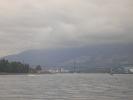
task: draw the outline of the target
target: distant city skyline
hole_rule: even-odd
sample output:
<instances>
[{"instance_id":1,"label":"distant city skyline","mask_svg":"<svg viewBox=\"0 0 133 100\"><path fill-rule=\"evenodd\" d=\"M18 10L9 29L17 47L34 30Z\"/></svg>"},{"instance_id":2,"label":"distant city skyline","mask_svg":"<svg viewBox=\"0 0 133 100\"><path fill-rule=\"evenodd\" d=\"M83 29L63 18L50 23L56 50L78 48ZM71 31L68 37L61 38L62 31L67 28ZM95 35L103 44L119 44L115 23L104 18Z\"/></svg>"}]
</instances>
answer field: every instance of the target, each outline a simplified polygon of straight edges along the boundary
<instances>
[{"instance_id":1,"label":"distant city skyline","mask_svg":"<svg viewBox=\"0 0 133 100\"><path fill-rule=\"evenodd\" d=\"M131 0L0 0L0 57L21 52L26 50L35 49L57 48L72 47L77 47L89 45L109 43L133 43L133 1Z\"/></svg>"}]
</instances>

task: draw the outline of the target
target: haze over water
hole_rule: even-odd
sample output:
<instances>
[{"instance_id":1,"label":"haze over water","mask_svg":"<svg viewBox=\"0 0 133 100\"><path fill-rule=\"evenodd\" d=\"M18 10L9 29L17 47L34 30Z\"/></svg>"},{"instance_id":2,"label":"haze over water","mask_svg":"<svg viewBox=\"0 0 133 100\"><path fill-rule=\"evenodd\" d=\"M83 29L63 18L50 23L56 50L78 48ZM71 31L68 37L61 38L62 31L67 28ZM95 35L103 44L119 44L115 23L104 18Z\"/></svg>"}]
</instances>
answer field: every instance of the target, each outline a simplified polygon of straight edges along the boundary
<instances>
[{"instance_id":1,"label":"haze over water","mask_svg":"<svg viewBox=\"0 0 133 100\"><path fill-rule=\"evenodd\" d=\"M0 100L132 100L133 98L133 79L132 75L114 75L112 76L108 74L56 74L52 75L48 74L50 75L7 75L1 75L0 78Z\"/></svg>"}]
</instances>

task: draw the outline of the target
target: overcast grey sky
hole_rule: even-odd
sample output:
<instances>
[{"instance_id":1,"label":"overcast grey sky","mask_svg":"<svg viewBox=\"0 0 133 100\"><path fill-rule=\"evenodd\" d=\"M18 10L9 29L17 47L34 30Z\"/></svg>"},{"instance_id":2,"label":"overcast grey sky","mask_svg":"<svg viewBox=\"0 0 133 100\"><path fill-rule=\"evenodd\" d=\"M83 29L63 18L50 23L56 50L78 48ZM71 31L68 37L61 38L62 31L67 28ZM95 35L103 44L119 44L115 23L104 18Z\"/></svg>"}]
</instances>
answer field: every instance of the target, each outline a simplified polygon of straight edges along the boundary
<instances>
[{"instance_id":1,"label":"overcast grey sky","mask_svg":"<svg viewBox=\"0 0 133 100\"><path fill-rule=\"evenodd\" d=\"M47 48L63 47L83 46L92 44L105 43L114 43L118 42L122 43L129 42L133 42L133 0L0 0L0 56L3 56L20 52L31 49Z\"/></svg>"}]
</instances>

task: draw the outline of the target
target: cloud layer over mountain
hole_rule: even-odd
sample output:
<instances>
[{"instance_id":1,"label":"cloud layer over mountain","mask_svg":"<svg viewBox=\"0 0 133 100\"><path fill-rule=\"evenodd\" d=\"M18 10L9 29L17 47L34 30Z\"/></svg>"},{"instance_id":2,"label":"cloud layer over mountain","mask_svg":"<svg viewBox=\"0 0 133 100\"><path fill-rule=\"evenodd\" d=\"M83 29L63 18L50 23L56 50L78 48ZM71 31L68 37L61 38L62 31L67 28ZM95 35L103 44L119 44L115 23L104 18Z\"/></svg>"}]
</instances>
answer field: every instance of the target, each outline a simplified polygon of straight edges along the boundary
<instances>
[{"instance_id":1,"label":"cloud layer over mountain","mask_svg":"<svg viewBox=\"0 0 133 100\"><path fill-rule=\"evenodd\" d=\"M0 56L3 56L31 49L49 48L66 47L73 47L97 44L110 43L124 43L133 42L133 1L131 0L0 0L0 52Z\"/></svg>"}]
</instances>

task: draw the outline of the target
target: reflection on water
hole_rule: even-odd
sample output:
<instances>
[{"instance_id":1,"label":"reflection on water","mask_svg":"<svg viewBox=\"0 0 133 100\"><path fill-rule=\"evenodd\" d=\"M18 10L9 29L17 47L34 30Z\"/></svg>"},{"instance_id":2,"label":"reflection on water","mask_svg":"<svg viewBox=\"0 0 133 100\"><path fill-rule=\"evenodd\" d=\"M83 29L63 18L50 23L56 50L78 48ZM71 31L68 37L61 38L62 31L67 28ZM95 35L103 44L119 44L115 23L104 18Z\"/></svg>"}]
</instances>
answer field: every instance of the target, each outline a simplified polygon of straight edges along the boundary
<instances>
[{"instance_id":1,"label":"reflection on water","mask_svg":"<svg viewBox=\"0 0 133 100\"><path fill-rule=\"evenodd\" d=\"M31 75L1 75L0 78L0 100L133 100L133 75L116 75L112 76L107 74L55 74L51 75L35 75L37 76Z\"/></svg>"}]
</instances>

